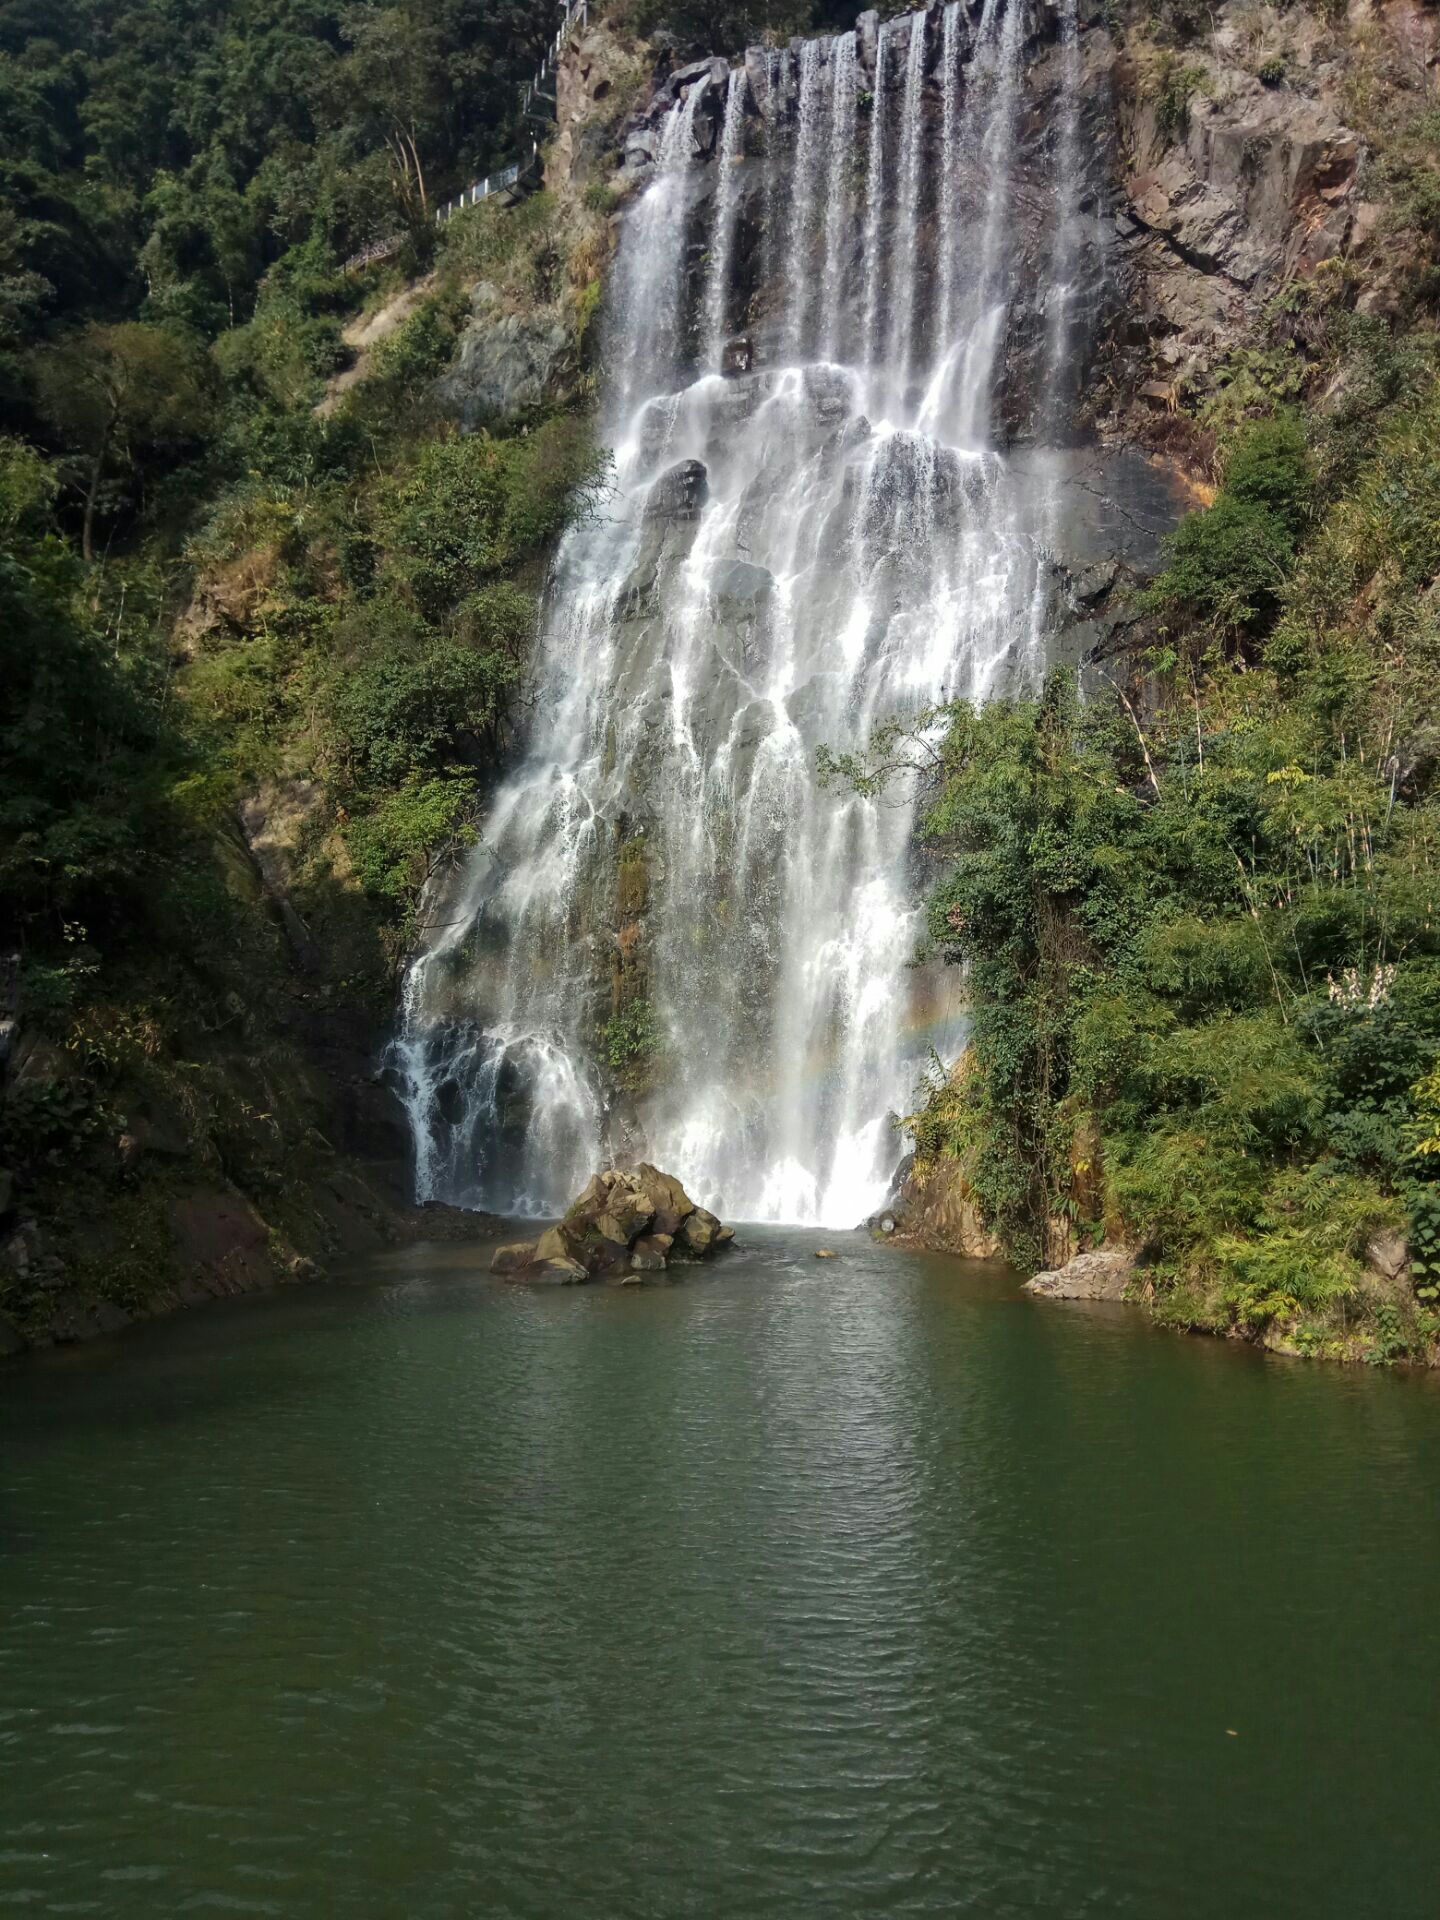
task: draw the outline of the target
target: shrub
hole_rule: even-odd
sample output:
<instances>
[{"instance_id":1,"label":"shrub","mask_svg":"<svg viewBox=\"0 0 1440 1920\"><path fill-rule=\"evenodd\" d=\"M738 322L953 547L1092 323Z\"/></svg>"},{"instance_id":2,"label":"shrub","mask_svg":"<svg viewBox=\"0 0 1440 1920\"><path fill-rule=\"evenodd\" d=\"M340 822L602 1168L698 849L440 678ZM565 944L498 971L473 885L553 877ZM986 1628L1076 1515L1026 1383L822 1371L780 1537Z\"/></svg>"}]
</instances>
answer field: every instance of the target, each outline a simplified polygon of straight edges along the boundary
<instances>
[{"instance_id":1,"label":"shrub","mask_svg":"<svg viewBox=\"0 0 1440 1920\"><path fill-rule=\"evenodd\" d=\"M1356 1292L1359 1279L1358 1263L1325 1247L1323 1235L1303 1230L1274 1232L1257 1241L1221 1237L1216 1246L1222 1301L1237 1325L1252 1331L1303 1313L1324 1315Z\"/></svg>"},{"instance_id":2,"label":"shrub","mask_svg":"<svg viewBox=\"0 0 1440 1920\"><path fill-rule=\"evenodd\" d=\"M587 211L608 215L620 202L623 196L619 190L610 183L599 180L591 180L584 189L582 202Z\"/></svg>"},{"instance_id":3,"label":"shrub","mask_svg":"<svg viewBox=\"0 0 1440 1920\"><path fill-rule=\"evenodd\" d=\"M353 779L362 784L390 785L475 755L480 739L495 730L507 693L520 673L515 658L491 648L471 647L436 636L414 653L397 646L347 669L331 689L330 722L343 743Z\"/></svg>"},{"instance_id":4,"label":"shrub","mask_svg":"<svg viewBox=\"0 0 1440 1920\"><path fill-rule=\"evenodd\" d=\"M1144 597L1149 608L1205 625L1224 639L1267 632L1279 609L1312 493L1310 464L1301 429L1286 415L1251 425L1241 432L1226 464L1222 490L1212 505L1184 520L1168 542L1168 564Z\"/></svg>"},{"instance_id":5,"label":"shrub","mask_svg":"<svg viewBox=\"0 0 1440 1920\"><path fill-rule=\"evenodd\" d=\"M648 999L638 998L630 1001L616 1012L600 1031L601 1054L620 1084L634 1091L643 1089L653 1069L662 1040L662 1030Z\"/></svg>"},{"instance_id":6,"label":"shrub","mask_svg":"<svg viewBox=\"0 0 1440 1920\"><path fill-rule=\"evenodd\" d=\"M1268 511L1294 538L1301 532L1310 508L1313 490L1311 462L1303 430L1295 415L1283 412L1270 419L1252 424L1238 437L1224 467L1224 495L1245 505Z\"/></svg>"},{"instance_id":7,"label":"shrub","mask_svg":"<svg viewBox=\"0 0 1440 1920\"><path fill-rule=\"evenodd\" d=\"M465 438L453 435L427 443L409 477L380 506L381 529L391 549L390 571L404 583L425 618L436 621L503 572L515 568L563 530L573 517L595 508L606 468L585 421L558 415L544 422L532 433L501 441L484 434Z\"/></svg>"},{"instance_id":8,"label":"shrub","mask_svg":"<svg viewBox=\"0 0 1440 1920\"><path fill-rule=\"evenodd\" d=\"M382 797L366 812L346 822L345 837L357 877L368 893L410 905L436 866L472 842L474 833L469 824L475 801L475 782L464 774L410 781L397 792Z\"/></svg>"},{"instance_id":9,"label":"shrub","mask_svg":"<svg viewBox=\"0 0 1440 1920\"><path fill-rule=\"evenodd\" d=\"M102 1118L93 1089L78 1078L24 1080L13 1087L0 1103L0 1151L5 1159L27 1170L59 1165L80 1151L98 1133Z\"/></svg>"},{"instance_id":10,"label":"shrub","mask_svg":"<svg viewBox=\"0 0 1440 1920\"><path fill-rule=\"evenodd\" d=\"M1184 135L1188 128L1191 101L1202 88L1207 78L1206 68L1197 64L1185 62L1172 52L1166 51L1159 57L1154 76L1154 90L1156 129L1162 140L1171 141Z\"/></svg>"},{"instance_id":11,"label":"shrub","mask_svg":"<svg viewBox=\"0 0 1440 1920\"><path fill-rule=\"evenodd\" d=\"M1411 1273L1417 1298L1428 1304L1440 1299L1440 1191L1433 1187L1415 1189L1410 1197L1408 1225Z\"/></svg>"}]
</instances>

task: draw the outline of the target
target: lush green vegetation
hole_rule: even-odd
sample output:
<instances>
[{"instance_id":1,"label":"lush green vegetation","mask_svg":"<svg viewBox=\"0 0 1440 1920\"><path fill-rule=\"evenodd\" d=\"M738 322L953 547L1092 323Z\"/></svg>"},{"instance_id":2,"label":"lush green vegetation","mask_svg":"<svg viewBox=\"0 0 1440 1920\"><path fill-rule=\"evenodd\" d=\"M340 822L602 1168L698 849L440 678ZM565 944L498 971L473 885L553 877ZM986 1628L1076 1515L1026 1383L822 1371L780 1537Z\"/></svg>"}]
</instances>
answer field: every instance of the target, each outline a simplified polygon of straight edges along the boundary
<instances>
[{"instance_id":1,"label":"lush green vegetation","mask_svg":"<svg viewBox=\"0 0 1440 1920\"><path fill-rule=\"evenodd\" d=\"M58 1218L146 1211L154 1183L204 1167L262 1200L272 1221L313 1171L325 1109L300 1043L316 1026L358 1054L389 1008L419 885L467 839L520 698L546 556L567 519L594 506L606 482L590 436L586 335L608 239L604 212L543 192L512 210L486 204L435 230L435 198L508 156L519 137L518 90L554 29L549 11L514 0L413 0L387 7L300 0L6 4L0 22L0 920L20 951L21 1042L0 1116L1 1204ZM474 280L483 277L510 314L539 315L563 342L544 392L463 435L436 379L457 362ZM380 316L356 380L334 380L353 355L341 329ZM401 251L359 275L342 271L352 250L397 235ZM0 1277L0 1309L30 1312L33 1283ZM123 1267L114 1248L92 1264L103 1291Z\"/></svg>"},{"instance_id":2,"label":"lush green vegetation","mask_svg":"<svg viewBox=\"0 0 1440 1920\"><path fill-rule=\"evenodd\" d=\"M26 1205L152 1217L158 1157L269 1195L301 1185L317 1119L297 1032L384 1015L420 884L469 837L522 687L544 557L568 516L594 505L605 482L587 431L590 335L608 239L610 188L470 211L436 235L434 199L513 150L517 92L553 22L523 0L238 0L202 9L184 0L0 0L0 917L19 949L24 1053L0 1113L0 1163ZM1372 133L1385 262L1383 298L1344 262L1278 294L1256 334L1186 390L1181 429L1219 491L1174 537L1165 573L1140 599L1145 651L1029 701L944 714L926 833L942 872L931 907L936 946L969 969L975 1026L963 1073L934 1086L912 1125L922 1158L961 1163L983 1212L1026 1259L1106 1236L1139 1244L1161 1316L1380 1359L1434 1350L1440 1289L1440 956L1437 952L1440 504L1440 124L1359 37L1347 64L1352 116ZM558 320L567 343L545 396L462 436L436 385L455 362L478 278L509 313ZM656 6L632 0L631 25L723 47L849 16L818 4ZM639 1085L660 1043L647 1002L630 999L599 1036L615 1075ZM1152 75L1163 125L1178 135L1203 71L1170 46ZM357 383L338 385L355 317L386 316ZM1367 1250L1390 1229L1409 1239L1409 1273L1386 1290ZM642 910L649 874L642 841L621 850L620 910ZM390 235L402 244L386 265L347 276L349 254ZM279 848L288 884L282 914L256 836Z\"/></svg>"},{"instance_id":3,"label":"lush green vegetation","mask_svg":"<svg viewBox=\"0 0 1440 1920\"><path fill-rule=\"evenodd\" d=\"M1433 1350L1440 1257L1440 800L1433 780L1440 733L1440 389L1399 375L1428 361L1429 341L1355 323L1342 304L1326 321L1345 401L1241 423L1232 432L1216 499L1172 537L1169 566L1144 596L1150 646L1139 660L1087 672L1083 699L1070 675L1055 674L1040 699L946 710L925 834L944 871L930 903L933 941L968 970L974 1030L962 1072L932 1084L913 1127L921 1160L958 1159L982 1210L1019 1258L1036 1262L1105 1238L1140 1246L1155 1313L1173 1323L1243 1331L1308 1349L1389 1359ZM1376 1237L1398 1230L1412 1242L1411 1275L1393 1285L1367 1258ZM865 783L885 778L910 757L897 729L872 765L838 769Z\"/></svg>"},{"instance_id":4,"label":"lush green vegetation","mask_svg":"<svg viewBox=\"0 0 1440 1920\"><path fill-rule=\"evenodd\" d=\"M636 1091L646 1084L653 1071L655 1055L662 1041L662 1035L649 1002L643 998L630 1001L606 1023L601 1035L603 1057L620 1085Z\"/></svg>"}]
</instances>

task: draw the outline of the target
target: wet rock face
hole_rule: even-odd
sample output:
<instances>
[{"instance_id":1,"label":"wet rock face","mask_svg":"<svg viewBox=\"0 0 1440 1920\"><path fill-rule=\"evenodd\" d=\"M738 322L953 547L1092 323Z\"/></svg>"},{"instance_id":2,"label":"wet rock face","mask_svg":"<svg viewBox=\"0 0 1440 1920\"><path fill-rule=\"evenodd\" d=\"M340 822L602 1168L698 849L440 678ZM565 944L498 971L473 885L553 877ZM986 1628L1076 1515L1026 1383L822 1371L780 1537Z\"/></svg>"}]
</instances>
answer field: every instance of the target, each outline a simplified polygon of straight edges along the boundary
<instances>
[{"instance_id":1,"label":"wet rock face","mask_svg":"<svg viewBox=\"0 0 1440 1920\"><path fill-rule=\"evenodd\" d=\"M610 1169L596 1174L559 1222L534 1241L502 1245L492 1258L491 1271L515 1279L562 1284L578 1284L598 1280L614 1285L641 1285L667 1273L672 1263L708 1259L732 1244L735 1232L709 1211L694 1204L678 1180L645 1162L632 1170Z\"/></svg>"},{"instance_id":2,"label":"wet rock face","mask_svg":"<svg viewBox=\"0 0 1440 1920\"><path fill-rule=\"evenodd\" d=\"M985 1223L964 1165L956 1159L911 1166L901 1184L898 1204L870 1222L872 1235L892 1239L895 1244L952 1252L967 1258L989 1260L1001 1254L1000 1238Z\"/></svg>"},{"instance_id":3,"label":"wet rock face","mask_svg":"<svg viewBox=\"0 0 1440 1920\"><path fill-rule=\"evenodd\" d=\"M978 209L998 164L1016 183L1006 221L1007 316L993 421L1000 441L1029 439L1054 430L1044 403L1053 348L1044 305L1031 296L1044 278L1053 241L1051 202L1058 130L1074 103L1076 146L1085 180L1074 210L1075 239L1066 268L1074 387L1083 387L1095 341L1117 313L1113 79L1116 51L1097 8L1087 9L1076 73L1067 73L1061 9L1045 4L1020 7L1017 43L1024 64L1012 121L1001 140L981 131L994 88L995 33L967 12L936 4L882 25L876 12L862 13L840 74L842 34L807 43L748 48L735 72L742 118L732 153L724 144L723 125L732 72L724 61L698 60L670 72L625 125L622 180L642 188L663 164L664 122L688 91L698 96L687 141L697 170L674 220L682 229L685 278L677 358L693 372L715 358L726 376L828 354L851 362L868 332L889 351L900 328L923 344L945 328L948 246L958 253L944 204L948 196L963 208L966 253L982 243ZM722 199L729 202L727 295L713 313L705 296ZM868 210L867 153L877 118L885 205L873 220ZM830 145L846 75L853 76L854 98L845 112L848 141L838 165ZM918 409L926 384L918 360L891 400ZM912 192L900 178L910 164L905 117L913 119L921 161ZM867 282L865 254L878 244L892 260L878 287ZM797 323L793 289L813 289ZM947 96L960 103L958 120L947 133ZM912 42L919 53L914 83L906 76ZM718 321L721 341L706 337Z\"/></svg>"},{"instance_id":4,"label":"wet rock face","mask_svg":"<svg viewBox=\"0 0 1440 1920\"><path fill-rule=\"evenodd\" d=\"M661 474L650 489L645 508L646 519L667 519L690 521L697 519L708 497L707 468L698 459L686 459Z\"/></svg>"}]
</instances>

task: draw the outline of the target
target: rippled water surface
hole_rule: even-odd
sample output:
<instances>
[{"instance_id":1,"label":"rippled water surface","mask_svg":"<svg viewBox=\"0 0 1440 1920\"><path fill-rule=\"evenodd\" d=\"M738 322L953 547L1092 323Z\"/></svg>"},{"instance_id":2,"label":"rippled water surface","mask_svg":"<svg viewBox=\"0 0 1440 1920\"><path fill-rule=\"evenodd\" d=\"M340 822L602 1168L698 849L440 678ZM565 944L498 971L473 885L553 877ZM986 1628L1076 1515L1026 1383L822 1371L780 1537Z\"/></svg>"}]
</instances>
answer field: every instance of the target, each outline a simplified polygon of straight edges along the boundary
<instances>
[{"instance_id":1,"label":"rippled water surface","mask_svg":"<svg viewBox=\"0 0 1440 1920\"><path fill-rule=\"evenodd\" d=\"M474 1251L418 1250L356 1283L205 1309L83 1351L35 1357L0 1374L0 1910L114 1918L191 1913L618 1920L623 1916L1082 1915L1289 1917L1432 1914L1440 1716L1435 1685L1440 1399L1431 1382L1305 1368L1151 1331L1137 1314L1029 1303L1004 1275L831 1237L842 1258L815 1262L816 1236L760 1228L726 1267L663 1292L524 1291L489 1282Z\"/></svg>"}]
</instances>

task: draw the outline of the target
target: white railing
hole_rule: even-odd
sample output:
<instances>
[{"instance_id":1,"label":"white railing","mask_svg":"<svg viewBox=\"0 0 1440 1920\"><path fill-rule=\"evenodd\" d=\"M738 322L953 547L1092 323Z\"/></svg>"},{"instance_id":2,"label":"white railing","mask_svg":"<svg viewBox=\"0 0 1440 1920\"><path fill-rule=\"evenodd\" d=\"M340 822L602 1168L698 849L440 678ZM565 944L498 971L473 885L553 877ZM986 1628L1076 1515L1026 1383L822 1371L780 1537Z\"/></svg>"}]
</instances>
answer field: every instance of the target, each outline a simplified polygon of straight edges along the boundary
<instances>
[{"instance_id":1,"label":"white railing","mask_svg":"<svg viewBox=\"0 0 1440 1920\"><path fill-rule=\"evenodd\" d=\"M553 97L545 92L545 81L552 75L567 42L577 25L582 28L588 24L588 0L567 0L564 18L541 64L534 81L525 88L522 100L522 111L528 114L536 97L549 101Z\"/></svg>"},{"instance_id":2,"label":"white railing","mask_svg":"<svg viewBox=\"0 0 1440 1920\"><path fill-rule=\"evenodd\" d=\"M532 153L527 162L518 161L466 189L436 210L436 223L442 225L464 208L478 203L495 194L507 191L518 183L527 166L533 164L538 155L538 142L532 142Z\"/></svg>"}]
</instances>

